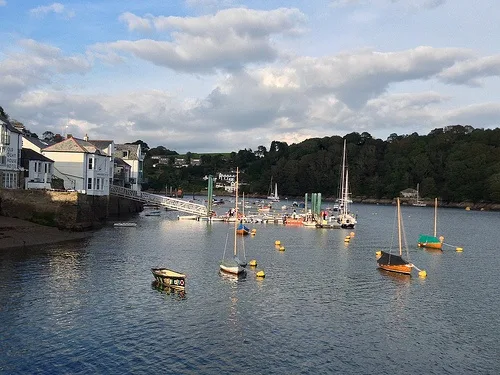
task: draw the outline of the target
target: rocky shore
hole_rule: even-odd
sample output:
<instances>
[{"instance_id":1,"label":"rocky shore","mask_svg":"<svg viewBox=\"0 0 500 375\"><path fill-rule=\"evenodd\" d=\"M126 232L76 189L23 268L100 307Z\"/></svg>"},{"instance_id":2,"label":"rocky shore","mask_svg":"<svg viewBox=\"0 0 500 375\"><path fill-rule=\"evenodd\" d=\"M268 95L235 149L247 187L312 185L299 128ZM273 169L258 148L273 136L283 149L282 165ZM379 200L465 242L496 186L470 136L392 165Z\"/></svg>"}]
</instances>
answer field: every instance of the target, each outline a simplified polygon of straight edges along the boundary
<instances>
[{"instance_id":1,"label":"rocky shore","mask_svg":"<svg viewBox=\"0 0 500 375\"><path fill-rule=\"evenodd\" d=\"M27 221L10 217L0 216L0 250L12 248L37 246L69 241L80 240L91 236L93 232L74 232L58 229L54 227L44 226Z\"/></svg>"}]
</instances>

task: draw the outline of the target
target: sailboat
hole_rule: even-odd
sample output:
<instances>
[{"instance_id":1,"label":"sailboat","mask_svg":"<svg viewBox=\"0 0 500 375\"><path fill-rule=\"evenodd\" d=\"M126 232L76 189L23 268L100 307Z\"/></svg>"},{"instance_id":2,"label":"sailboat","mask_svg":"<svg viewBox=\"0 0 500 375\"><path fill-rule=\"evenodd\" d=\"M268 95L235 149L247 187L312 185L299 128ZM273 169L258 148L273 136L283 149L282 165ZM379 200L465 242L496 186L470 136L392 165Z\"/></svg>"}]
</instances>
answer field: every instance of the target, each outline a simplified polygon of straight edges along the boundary
<instances>
[{"instance_id":1,"label":"sailboat","mask_svg":"<svg viewBox=\"0 0 500 375\"><path fill-rule=\"evenodd\" d=\"M384 270L410 275L413 267L419 270L419 276L426 276L426 271L420 270L415 266L411 263L402 258L402 247L403 237L406 247L406 239L404 235L404 230L401 213L400 202L399 198L397 198L397 209L398 231L398 237L399 255L394 255L389 252L379 251L377 253L377 261L378 267Z\"/></svg>"},{"instance_id":2,"label":"sailboat","mask_svg":"<svg viewBox=\"0 0 500 375\"><path fill-rule=\"evenodd\" d=\"M344 145L342 162L341 181L341 192L340 207L339 209L340 213L337 218L337 222L340 224L341 228L346 228L353 229L357 223L356 217L349 212L349 203L351 203L349 196L348 171L346 163L346 141L344 138Z\"/></svg>"},{"instance_id":3,"label":"sailboat","mask_svg":"<svg viewBox=\"0 0 500 375\"><path fill-rule=\"evenodd\" d=\"M428 248L441 250L442 248L442 236L441 238L437 238L437 198L435 198L434 217L434 229L433 236L427 235L420 235L418 242L418 246Z\"/></svg>"},{"instance_id":4,"label":"sailboat","mask_svg":"<svg viewBox=\"0 0 500 375\"><path fill-rule=\"evenodd\" d=\"M231 274L238 275L245 272L246 263L238 258L237 237L238 220L234 220L234 242L233 257L229 259L225 259L225 251L227 247L227 239L226 242L226 246L224 252L223 258L220 264L220 271ZM238 167L236 173L235 204L235 217L238 218L238 202L239 170Z\"/></svg>"},{"instance_id":5,"label":"sailboat","mask_svg":"<svg viewBox=\"0 0 500 375\"><path fill-rule=\"evenodd\" d=\"M416 201L412 204L413 206L424 207L426 206L426 202L425 204L424 202L419 200L419 184L417 183L416 197Z\"/></svg>"},{"instance_id":6,"label":"sailboat","mask_svg":"<svg viewBox=\"0 0 500 375\"><path fill-rule=\"evenodd\" d=\"M280 200L277 189L277 184L276 182L274 186L274 190L273 192L272 176L271 179L270 187L269 192L269 196L266 198L274 202L279 202Z\"/></svg>"}]
</instances>

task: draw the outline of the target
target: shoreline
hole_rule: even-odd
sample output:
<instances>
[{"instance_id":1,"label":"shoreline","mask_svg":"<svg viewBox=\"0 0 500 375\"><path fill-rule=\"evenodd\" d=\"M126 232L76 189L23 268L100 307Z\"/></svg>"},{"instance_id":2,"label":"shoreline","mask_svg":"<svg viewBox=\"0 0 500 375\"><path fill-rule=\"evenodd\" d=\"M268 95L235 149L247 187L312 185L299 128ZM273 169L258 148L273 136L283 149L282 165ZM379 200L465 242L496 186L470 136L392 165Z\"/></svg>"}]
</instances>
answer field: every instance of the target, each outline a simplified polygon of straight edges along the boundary
<instances>
[{"instance_id":1,"label":"shoreline","mask_svg":"<svg viewBox=\"0 0 500 375\"><path fill-rule=\"evenodd\" d=\"M37 246L50 245L64 242L80 240L90 237L94 231L80 232L65 231L54 227L45 226L24 220L4 216L0 216L0 250Z\"/></svg>"}]
</instances>

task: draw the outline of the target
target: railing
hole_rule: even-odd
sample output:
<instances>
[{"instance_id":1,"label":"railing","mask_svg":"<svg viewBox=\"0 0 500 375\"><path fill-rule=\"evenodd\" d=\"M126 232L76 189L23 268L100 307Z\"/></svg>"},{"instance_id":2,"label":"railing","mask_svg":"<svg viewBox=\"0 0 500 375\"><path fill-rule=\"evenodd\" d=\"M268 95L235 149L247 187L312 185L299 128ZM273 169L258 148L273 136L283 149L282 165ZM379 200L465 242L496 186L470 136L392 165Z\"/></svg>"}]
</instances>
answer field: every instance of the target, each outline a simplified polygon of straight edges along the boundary
<instances>
[{"instance_id":1,"label":"railing","mask_svg":"<svg viewBox=\"0 0 500 375\"><path fill-rule=\"evenodd\" d=\"M207 216L208 214L207 207L203 205L189 202L182 200L168 197L134 190L115 185L110 185L110 194L150 204L156 204L174 210L181 211L201 216Z\"/></svg>"}]
</instances>

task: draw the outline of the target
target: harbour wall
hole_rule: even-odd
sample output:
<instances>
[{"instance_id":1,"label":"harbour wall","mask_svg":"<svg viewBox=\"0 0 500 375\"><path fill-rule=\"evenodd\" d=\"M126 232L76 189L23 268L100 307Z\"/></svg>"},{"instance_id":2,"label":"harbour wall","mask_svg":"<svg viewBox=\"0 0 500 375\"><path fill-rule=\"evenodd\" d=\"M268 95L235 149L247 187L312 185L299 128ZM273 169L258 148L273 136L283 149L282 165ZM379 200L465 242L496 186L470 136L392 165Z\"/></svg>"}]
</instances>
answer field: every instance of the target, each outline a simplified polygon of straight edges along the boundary
<instances>
[{"instance_id":1,"label":"harbour wall","mask_svg":"<svg viewBox=\"0 0 500 375\"><path fill-rule=\"evenodd\" d=\"M96 196L81 194L77 192L38 190L0 189L0 214L3 216L17 218L44 225L75 231L91 230L101 227L109 217L129 213L142 211L142 203L111 196Z\"/></svg>"}]
</instances>

